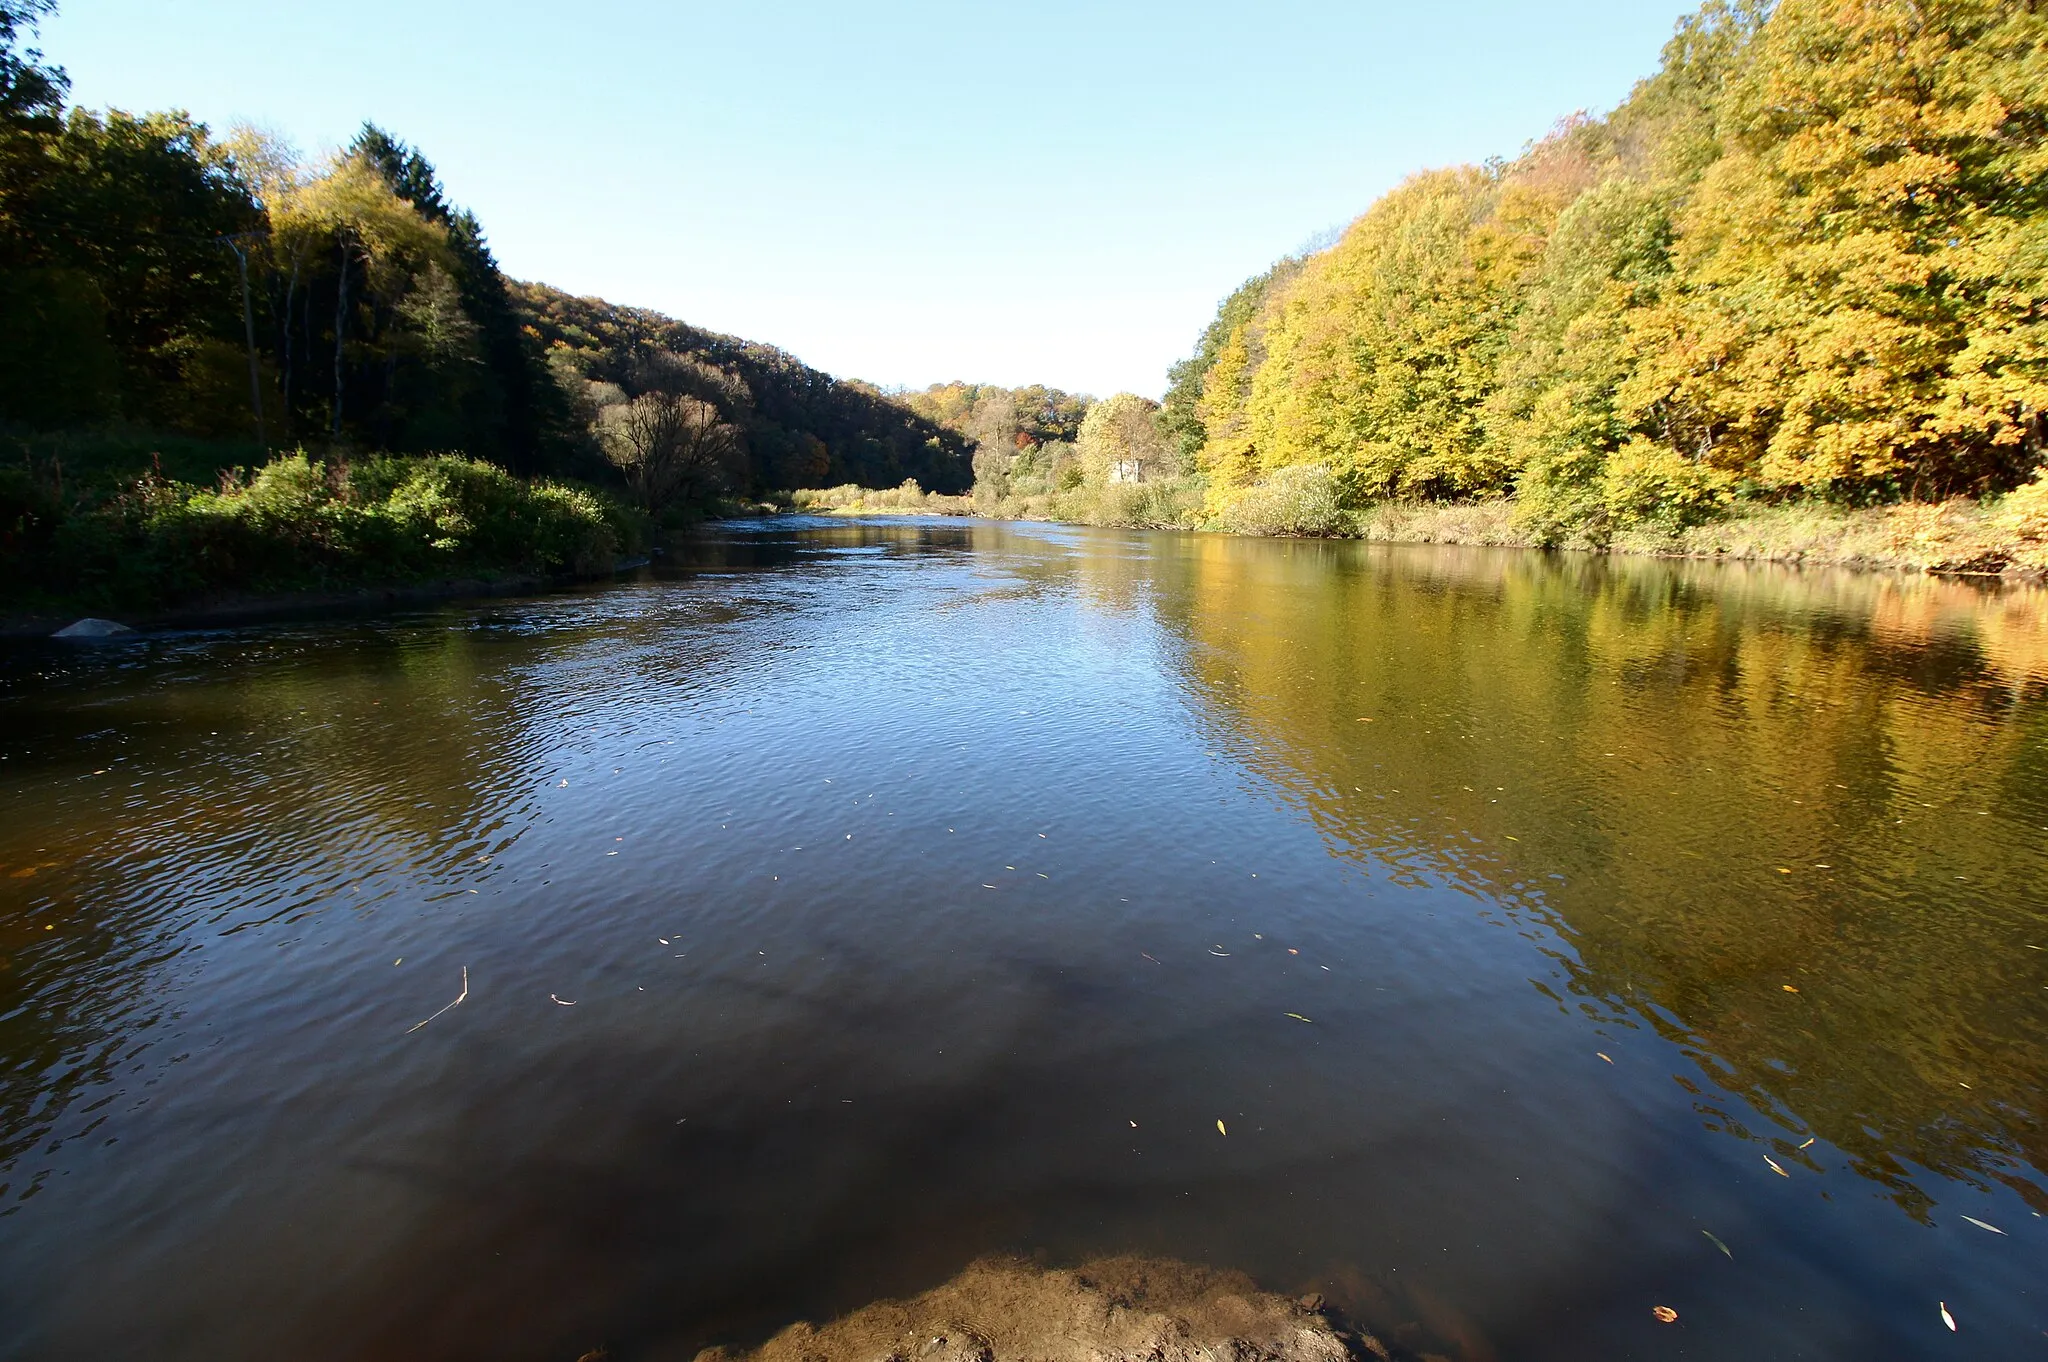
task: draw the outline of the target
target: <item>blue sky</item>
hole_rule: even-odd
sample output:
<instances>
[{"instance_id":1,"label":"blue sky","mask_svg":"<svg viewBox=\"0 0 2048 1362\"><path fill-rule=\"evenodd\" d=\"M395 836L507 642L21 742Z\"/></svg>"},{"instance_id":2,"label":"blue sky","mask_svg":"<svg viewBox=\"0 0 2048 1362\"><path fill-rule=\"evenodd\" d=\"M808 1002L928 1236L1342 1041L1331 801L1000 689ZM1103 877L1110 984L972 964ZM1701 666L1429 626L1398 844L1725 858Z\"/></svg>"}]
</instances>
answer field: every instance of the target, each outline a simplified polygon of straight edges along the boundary
<instances>
[{"instance_id":1,"label":"blue sky","mask_svg":"<svg viewBox=\"0 0 2048 1362\"><path fill-rule=\"evenodd\" d=\"M41 40L87 106L182 107L214 125L254 121L312 151L344 142L366 117L423 148L457 201L477 211L507 272L779 345L833 373L911 387L953 378L1156 395L1226 291L1318 232L1346 222L1412 170L1512 153L1565 113L1609 108L1648 72L1685 5L1655 0L1442 0L1396 3L817 4L402 0L66 0Z\"/></svg>"}]
</instances>

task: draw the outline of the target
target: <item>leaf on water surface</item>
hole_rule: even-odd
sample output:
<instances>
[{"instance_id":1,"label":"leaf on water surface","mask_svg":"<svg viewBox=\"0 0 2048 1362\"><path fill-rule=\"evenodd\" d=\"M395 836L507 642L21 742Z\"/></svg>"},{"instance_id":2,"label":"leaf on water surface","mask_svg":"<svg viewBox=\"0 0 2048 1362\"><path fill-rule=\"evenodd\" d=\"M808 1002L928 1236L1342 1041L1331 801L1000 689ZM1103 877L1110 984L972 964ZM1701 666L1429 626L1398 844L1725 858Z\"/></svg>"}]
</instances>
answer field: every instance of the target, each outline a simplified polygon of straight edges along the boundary
<instances>
[{"instance_id":1,"label":"leaf on water surface","mask_svg":"<svg viewBox=\"0 0 2048 1362\"><path fill-rule=\"evenodd\" d=\"M1801 1150L1803 1150L1815 1143L1817 1137L1810 1137L1797 1147Z\"/></svg>"},{"instance_id":2,"label":"leaf on water surface","mask_svg":"<svg viewBox=\"0 0 2048 1362\"><path fill-rule=\"evenodd\" d=\"M573 1006L577 1004L572 1000L562 1000L556 994L552 993L550 995L551 1000L562 1006Z\"/></svg>"},{"instance_id":3,"label":"leaf on water surface","mask_svg":"<svg viewBox=\"0 0 2048 1362\"><path fill-rule=\"evenodd\" d=\"M1610 1064L1611 1065L1614 1061L1607 1055L1603 1052L1596 1052L1597 1057Z\"/></svg>"},{"instance_id":4,"label":"leaf on water surface","mask_svg":"<svg viewBox=\"0 0 2048 1362\"><path fill-rule=\"evenodd\" d=\"M1223 958L1228 958L1231 953L1223 951L1219 946L1211 949L1209 953L1215 956Z\"/></svg>"},{"instance_id":5,"label":"leaf on water surface","mask_svg":"<svg viewBox=\"0 0 2048 1362\"><path fill-rule=\"evenodd\" d=\"M1725 1243L1711 1232L1703 1229L1702 1233L1717 1248L1732 1261L1732 1252Z\"/></svg>"},{"instance_id":6,"label":"leaf on water surface","mask_svg":"<svg viewBox=\"0 0 2048 1362\"><path fill-rule=\"evenodd\" d=\"M1774 1160L1765 1154L1764 1160L1770 1168L1781 1176L1789 1178L1789 1174Z\"/></svg>"},{"instance_id":7,"label":"leaf on water surface","mask_svg":"<svg viewBox=\"0 0 2048 1362\"><path fill-rule=\"evenodd\" d=\"M1667 1306L1659 1305L1652 1308L1652 1316L1660 1322L1668 1324L1677 1322L1678 1316L1676 1310Z\"/></svg>"},{"instance_id":8,"label":"leaf on water surface","mask_svg":"<svg viewBox=\"0 0 2048 1362\"><path fill-rule=\"evenodd\" d=\"M1962 1219L1980 1228L1995 1234L2006 1235L2004 1231L1995 1226L1967 1215L1962 1215Z\"/></svg>"},{"instance_id":9,"label":"leaf on water surface","mask_svg":"<svg viewBox=\"0 0 2048 1362\"><path fill-rule=\"evenodd\" d=\"M1786 992L1796 994L1801 991L1796 987L1788 984L1780 987Z\"/></svg>"},{"instance_id":10,"label":"leaf on water surface","mask_svg":"<svg viewBox=\"0 0 2048 1362\"><path fill-rule=\"evenodd\" d=\"M1951 1332L1958 1332L1958 1327L1956 1321L1948 1310L1944 1302L1939 1302L1939 1311L1942 1321Z\"/></svg>"},{"instance_id":11,"label":"leaf on water surface","mask_svg":"<svg viewBox=\"0 0 2048 1362\"><path fill-rule=\"evenodd\" d=\"M1291 955L1299 955L1299 950L1295 948L1288 948L1288 953Z\"/></svg>"},{"instance_id":12,"label":"leaf on water surface","mask_svg":"<svg viewBox=\"0 0 2048 1362\"><path fill-rule=\"evenodd\" d=\"M1296 1013L1288 1012L1283 1015L1304 1023L1311 1023L1311 1019Z\"/></svg>"},{"instance_id":13,"label":"leaf on water surface","mask_svg":"<svg viewBox=\"0 0 2048 1362\"><path fill-rule=\"evenodd\" d=\"M1227 1130L1223 1120L1218 1119L1216 1123L1217 1128L1220 1134L1227 1136Z\"/></svg>"}]
</instances>

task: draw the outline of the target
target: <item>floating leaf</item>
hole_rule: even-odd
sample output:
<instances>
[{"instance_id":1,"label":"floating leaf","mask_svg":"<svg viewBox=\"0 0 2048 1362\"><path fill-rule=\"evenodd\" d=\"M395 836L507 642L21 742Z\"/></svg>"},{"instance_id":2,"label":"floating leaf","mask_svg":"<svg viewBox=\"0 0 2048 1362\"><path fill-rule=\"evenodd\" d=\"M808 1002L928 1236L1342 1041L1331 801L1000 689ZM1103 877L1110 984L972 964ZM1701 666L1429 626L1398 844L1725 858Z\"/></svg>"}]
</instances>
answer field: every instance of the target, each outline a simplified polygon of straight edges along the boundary
<instances>
[{"instance_id":1,"label":"floating leaf","mask_svg":"<svg viewBox=\"0 0 2048 1362\"><path fill-rule=\"evenodd\" d=\"M1219 1119L1216 1122L1216 1126L1220 1134L1227 1136L1227 1130L1223 1120Z\"/></svg>"},{"instance_id":2,"label":"floating leaf","mask_svg":"<svg viewBox=\"0 0 2048 1362\"><path fill-rule=\"evenodd\" d=\"M1296 1013L1290 1012L1284 1014L1285 1016L1304 1023L1310 1023L1311 1019Z\"/></svg>"},{"instance_id":3,"label":"floating leaf","mask_svg":"<svg viewBox=\"0 0 2048 1362\"><path fill-rule=\"evenodd\" d=\"M1677 1322L1678 1316L1676 1310L1667 1306L1659 1305L1652 1308L1652 1316L1660 1322L1668 1324Z\"/></svg>"},{"instance_id":4,"label":"floating leaf","mask_svg":"<svg viewBox=\"0 0 2048 1362\"><path fill-rule=\"evenodd\" d=\"M1611 1065L1614 1061L1607 1055L1603 1052L1596 1052L1597 1057L1601 1058L1605 1062L1609 1063Z\"/></svg>"},{"instance_id":5,"label":"floating leaf","mask_svg":"<svg viewBox=\"0 0 2048 1362\"><path fill-rule=\"evenodd\" d=\"M1782 986L1783 991L1796 994L1801 991L1796 987L1788 984Z\"/></svg>"},{"instance_id":6,"label":"floating leaf","mask_svg":"<svg viewBox=\"0 0 2048 1362\"><path fill-rule=\"evenodd\" d=\"M1713 1245L1732 1261L1732 1252L1727 1245L1710 1231L1702 1230L1703 1235L1708 1238Z\"/></svg>"},{"instance_id":7,"label":"floating leaf","mask_svg":"<svg viewBox=\"0 0 2048 1362\"><path fill-rule=\"evenodd\" d=\"M1995 1234L2005 1235L2004 1231L1995 1226L1967 1215L1962 1215L1962 1219L1980 1228Z\"/></svg>"},{"instance_id":8,"label":"floating leaf","mask_svg":"<svg viewBox=\"0 0 2048 1362\"><path fill-rule=\"evenodd\" d=\"M1955 1320L1946 1307L1945 1302L1940 1302L1939 1311L1942 1321L1951 1332L1958 1332L1958 1327Z\"/></svg>"},{"instance_id":9,"label":"floating leaf","mask_svg":"<svg viewBox=\"0 0 2048 1362\"><path fill-rule=\"evenodd\" d=\"M574 1001L560 999L556 994L552 993L550 995L551 1000L562 1006L572 1006L576 1005Z\"/></svg>"},{"instance_id":10,"label":"floating leaf","mask_svg":"<svg viewBox=\"0 0 2048 1362\"><path fill-rule=\"evenodd\" d=\"M1815 1143L1817 1137L1810 1137L1797 1147L1802 1151Z\"/></svg>"},{"instance_id":11,"label":"floating leaf","mask_svg":"<svg viewBox=\"0 0 2048 1362\"><path fill-rule=\"evenodd\" d=\"M1789 1178L1789 1174L1776 1162L1767 1155L1763 1159L1769 1167L1775 1172L1782 1176Z\"/></svg>"}]
</instances>

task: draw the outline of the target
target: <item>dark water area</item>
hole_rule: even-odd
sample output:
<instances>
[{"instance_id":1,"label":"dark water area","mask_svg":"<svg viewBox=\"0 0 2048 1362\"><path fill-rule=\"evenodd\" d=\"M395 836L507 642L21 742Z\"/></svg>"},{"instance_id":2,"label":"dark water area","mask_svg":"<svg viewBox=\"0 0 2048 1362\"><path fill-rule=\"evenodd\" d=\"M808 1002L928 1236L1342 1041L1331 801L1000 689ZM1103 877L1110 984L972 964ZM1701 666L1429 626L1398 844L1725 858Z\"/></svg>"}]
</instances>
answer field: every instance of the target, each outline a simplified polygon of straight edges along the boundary
<instances>
[{"instance_id":1,"label":"dark water area","mask_svg":"<svg viewBox=\"0 0 2048 1362\"><path fill-rule=\"evenodd\" d=\"M933 1285L996 1249L1061 1263L1133 1251L1244 1269L1269 1288L1322 1292L1405 1349L1462 1359L2042 1357L2048 1332L2048 592L1894 576L956 522L788 520L718 527L673 566L585 593L0 655L0 1353L11 1358L569 1359L602 1342L619 1362L676 1358Z\"/></svg>"}]
</instances>

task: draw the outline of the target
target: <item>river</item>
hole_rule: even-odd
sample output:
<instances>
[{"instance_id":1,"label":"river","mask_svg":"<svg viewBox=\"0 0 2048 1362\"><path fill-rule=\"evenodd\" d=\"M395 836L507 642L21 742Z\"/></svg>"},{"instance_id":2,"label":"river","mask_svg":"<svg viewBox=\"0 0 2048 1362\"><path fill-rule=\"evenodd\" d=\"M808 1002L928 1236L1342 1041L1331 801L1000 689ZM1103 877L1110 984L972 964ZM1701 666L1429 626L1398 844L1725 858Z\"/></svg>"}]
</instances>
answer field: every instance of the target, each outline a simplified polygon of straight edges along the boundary
<instances>
[{"instance_id":1,"label":"river","mask_svg":"<svg viewBox=\"0 0 2048 1362\"><path fill-rule=\"evenodd\" d=\"M1275 1290L1320 1291L1401 1348L1464 1359L2040 1357L2048 1316L2048 591L1906 576L954 521L785 519L718 526L663 568L584 592L0 655L0 1354L13 1358L559 1359L673 1359L935 1284L990 1250L1060 1262L1133 1251L1241 1268Z\"/></svg>"}]
</instances>

